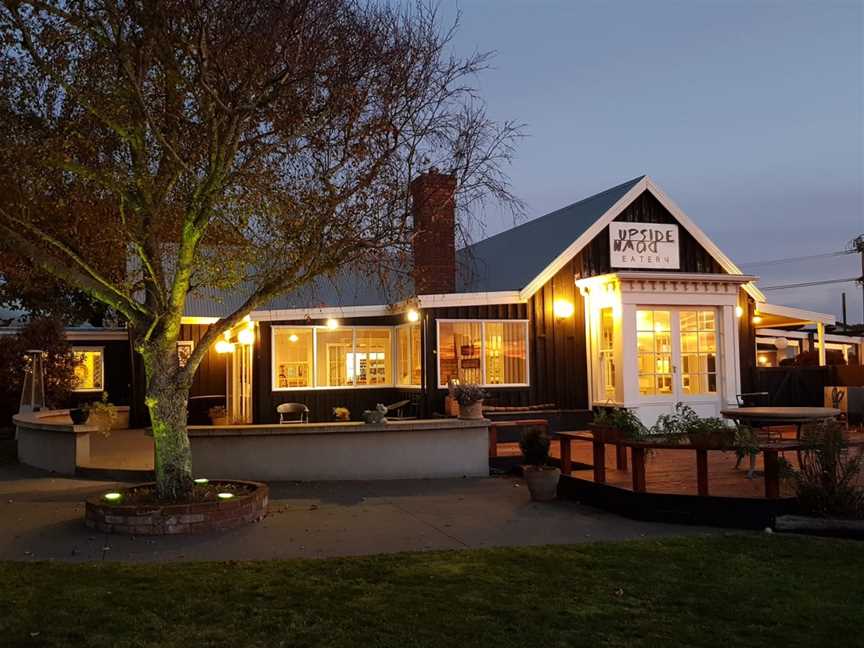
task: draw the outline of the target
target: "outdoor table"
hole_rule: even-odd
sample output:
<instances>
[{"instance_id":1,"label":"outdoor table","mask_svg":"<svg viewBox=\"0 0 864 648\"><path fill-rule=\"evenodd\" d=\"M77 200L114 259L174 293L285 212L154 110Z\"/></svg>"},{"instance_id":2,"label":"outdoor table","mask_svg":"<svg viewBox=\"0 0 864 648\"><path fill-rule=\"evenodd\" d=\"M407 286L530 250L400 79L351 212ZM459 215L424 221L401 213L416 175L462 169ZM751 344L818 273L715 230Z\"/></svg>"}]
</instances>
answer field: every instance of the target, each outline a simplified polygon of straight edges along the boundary
<instances>
[{"instance_id":1,"label":"outdoor table","mask_svg":"<svg viewBox=\"0 0 864 648\"><path fill-rule=\"evenodd\" d=\"M736 421L737 423L757 428L786 425L794 425L796 429L796 439L800 440L801 428L803 424L839 417L842 411L836 408L814 407L762 406L757 407L741 407L722 410L721 414L726 418ZM751 454L750 459L750 468L748 472L748 477L752 477L755 470L755 455ZM796 449L800 463L800 449ZM768 458L765 454L766 473Z\"/></svg>"}]
</instances>

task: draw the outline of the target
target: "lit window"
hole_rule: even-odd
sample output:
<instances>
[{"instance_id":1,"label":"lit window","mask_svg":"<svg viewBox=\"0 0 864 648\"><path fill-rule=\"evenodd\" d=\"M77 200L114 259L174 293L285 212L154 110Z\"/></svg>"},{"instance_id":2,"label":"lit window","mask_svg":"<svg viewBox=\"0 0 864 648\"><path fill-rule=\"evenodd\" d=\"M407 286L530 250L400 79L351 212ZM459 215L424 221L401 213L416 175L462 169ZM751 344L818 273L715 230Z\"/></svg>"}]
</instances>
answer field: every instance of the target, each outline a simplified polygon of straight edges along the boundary
<instances>
[{"instance_id":1,"label":"lit window","mask_svg":"<svg viewBox=\"0 0 864 648\"><path fill-rule=\"evenodd\" d=\"M715 314L713 310L695 311L682 311L680 313L680 335L682 368L681 377L681 387L684 394L692 395L717 393L717 364L716 360L717 338Z\"/></svg>"},{"instance_id":2,"label":"lit window","mask_svg":"<svg viewBox=\"0 0 864 648\"><path fill-rule=\"evenodd\" d=\"M523 320L499 321L483 321L461 320L457 321L438 321L438 332L439 386L445 387L452 378L463 383L477 383L490 386L503 385L528 385L527 356L527 322Z\"/></svg>"},{"instance_id":3,"label":"lit window","mask_svg":"<svg viewBox=\"0 0 864 648\"><path fill-rule=\"evenodd\" d=\"M354 372L353 339L353 328L337 328L335 329L315 329L316 337L317 355L316 359L317 369L316 386L325 387L332 387L353 385Z\"/></svg>"},{"instance_id":4,"label":"lit window","mask_svg":"<svg viewBox=\"0 0 864 648\"><path fill-rule=\"evenodd\" d=\"M637 344L639 383L640 395L672 395L672 357L671 320L669 311L637 310Z\"/></svg>"},{"instance_id":5,"label":"lit window","mask_svg":"<svg viewBox=\"0 0 864 648\"><path fill-rule=\"evenodd\" d=\"M73 356L76 362L74 368L75 384L74 391L104 391L104 358L103 349L99 348L92 349L77 349L73 350Z\"/></svg>"},{"instance_id":6,"label":"lit window","mask_svg":"<svg viewBox=\"0 0 864 648\"><path fill-rule=\"evenodd\" d=\"M273 380L274 387L279 389L312 387L313 349L313 328L294 328L274 327L273 342L274 347Z\"/></svg>"},{"instance_id":7,"label":"lit window","mask_svg":"<svg viewBox=\"0 0 864 648\"><path fill-rule=\"evenodd\" d=\"M608 307L600 309L600 324L598 349L600 377L600 390L606 400L615 400L616 394L616 377L614 353L615 330L614 323L613 309Z\"/></svg>"},{"instance_id":8,"label":"lit window","mask_svg":"<svg viewBox=\"0 0 864 648\"><path fill-rule=\"evenodd\" d=\"M272 388L276 390L338 387L393 386L392 341L392 329L380 327L305 327L273 326L272 345L273 366Z\"/></svg>"},{"instance_id":9,"label":"lit window","mask_svg":"<svg viewBox=\"0 0 864 648\"><path fill-rule=\"evenodd\" d=\"M421 332L419 324L402 325L397 328L397 384L407 386L420 386L422 366L421 353Z\"/></svg>"}]
</instances>

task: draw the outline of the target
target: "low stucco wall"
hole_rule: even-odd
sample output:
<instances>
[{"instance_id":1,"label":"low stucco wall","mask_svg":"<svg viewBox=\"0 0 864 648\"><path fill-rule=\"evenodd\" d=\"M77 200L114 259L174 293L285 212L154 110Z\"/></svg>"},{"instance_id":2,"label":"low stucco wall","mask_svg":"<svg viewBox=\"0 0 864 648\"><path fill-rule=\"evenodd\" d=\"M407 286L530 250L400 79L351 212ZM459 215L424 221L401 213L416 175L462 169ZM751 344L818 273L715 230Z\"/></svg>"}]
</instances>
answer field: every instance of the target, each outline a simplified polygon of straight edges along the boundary
<instances>
[{"instance_id":1,"label":"low stucco wall","mask_svg":"<svg viewBox=\"0 0 864 648\"><path fill-rule=\"evenodd\" d=\"M192 425L189 429L195 475L215 478L272 481L373 480L411 478L440 478L488 475L488 420L435 419L393 422L377 425L346 423L208 427Z\"/></svg>"},{"instance_id":2,"label":"low stucco wall","mask_svg":"<svg viewBox=\"0 0 864 648\"><path fill-rule=\"evenodd\" d=\"M65 475L74 475L76 466L88 462L90 455L90 433L98 431L96 427L91 425L73 425L67 410L46 410L38 412L18 414L13 417L16 428L17 450L20 463Z\"/></svg>"}]
</instances>

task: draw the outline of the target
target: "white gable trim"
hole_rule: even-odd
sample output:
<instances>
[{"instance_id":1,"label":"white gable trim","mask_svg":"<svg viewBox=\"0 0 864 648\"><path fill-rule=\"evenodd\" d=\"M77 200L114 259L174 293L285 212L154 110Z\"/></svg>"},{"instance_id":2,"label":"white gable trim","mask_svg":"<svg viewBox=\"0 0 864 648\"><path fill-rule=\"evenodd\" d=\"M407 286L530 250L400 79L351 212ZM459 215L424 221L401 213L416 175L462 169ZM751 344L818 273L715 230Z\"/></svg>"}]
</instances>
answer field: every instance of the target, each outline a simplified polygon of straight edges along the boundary
<instances>
[{"instance_id":1,"label":"white gable trim","mask_svg":"<svg viewBox=\"0 0 864 648\"><path fill-rule=\"evenodd\" d=\"M673 201L646 175L611 207L535 278L518 293L523 301L528 299L552 278L638 197L645 191L650 192L697 241L704 247L726 272L732 275L744 275L741 271ZM756 302L765 302L765 296L749 281L741 286Z\"/></svg>"}]
</instances>

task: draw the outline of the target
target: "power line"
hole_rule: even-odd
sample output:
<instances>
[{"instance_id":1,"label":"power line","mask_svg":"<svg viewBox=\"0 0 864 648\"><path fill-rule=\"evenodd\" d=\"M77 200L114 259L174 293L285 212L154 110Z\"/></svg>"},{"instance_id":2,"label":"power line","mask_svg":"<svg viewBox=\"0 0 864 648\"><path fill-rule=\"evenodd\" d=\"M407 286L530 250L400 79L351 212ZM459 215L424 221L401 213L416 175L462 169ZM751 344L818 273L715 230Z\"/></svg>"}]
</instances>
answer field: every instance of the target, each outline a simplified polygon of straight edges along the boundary
<instances>
[{"instance_id":1,"label":"power line","mask_svg":"<svg viewBox=\"0 0 864 648\"><path fill-rule=\"evenodd\" d=\"M786 289L807 287L832 284L840 283L855 282L860 280L859 276L850 278L817 281L800 283L780 285L764 287L759 287L763 291L777 290Z\"/></svg>"},{"instance_id":2,"label":"power line","mask_svg":"<svg viewBox=\"0 0 864 648\"><path fill-rule=\"evenodd\" d=\"M759 267L777 265L801 261L823 258L842 256L855 253L855 250L843 250L839 251L810 255L777 259L764 261L753 261L740 264L742 266L750 267L757 266Z\"/></svg>"}]
</instances>

